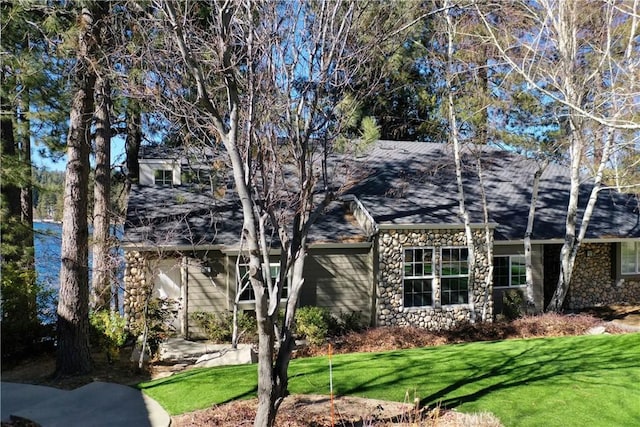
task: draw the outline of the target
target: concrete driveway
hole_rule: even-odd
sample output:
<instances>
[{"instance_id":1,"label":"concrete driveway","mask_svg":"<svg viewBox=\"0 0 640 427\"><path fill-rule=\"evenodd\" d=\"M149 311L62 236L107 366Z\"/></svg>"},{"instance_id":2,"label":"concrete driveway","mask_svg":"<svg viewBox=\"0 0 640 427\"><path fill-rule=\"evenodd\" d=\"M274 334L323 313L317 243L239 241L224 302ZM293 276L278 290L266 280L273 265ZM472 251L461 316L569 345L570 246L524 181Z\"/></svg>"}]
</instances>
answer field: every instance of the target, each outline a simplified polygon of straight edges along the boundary
<instances>
[{"instance_id":1,"label":"concrete driveway","mask_svg":"<svg viewBox=\"0 0 640 427\"><path fill-rule=\"evenodd\" d=\"M170 416L156 401L143 394L140 390L118 384L102 382L94 382L73 390L63 390L50 387L26 384L2 382L0 390L1 421L9 421L12 416L30 420L44 427L85 426L89 427L126 426L166 427L170 425Z\"/></svg>"}]
</instances>

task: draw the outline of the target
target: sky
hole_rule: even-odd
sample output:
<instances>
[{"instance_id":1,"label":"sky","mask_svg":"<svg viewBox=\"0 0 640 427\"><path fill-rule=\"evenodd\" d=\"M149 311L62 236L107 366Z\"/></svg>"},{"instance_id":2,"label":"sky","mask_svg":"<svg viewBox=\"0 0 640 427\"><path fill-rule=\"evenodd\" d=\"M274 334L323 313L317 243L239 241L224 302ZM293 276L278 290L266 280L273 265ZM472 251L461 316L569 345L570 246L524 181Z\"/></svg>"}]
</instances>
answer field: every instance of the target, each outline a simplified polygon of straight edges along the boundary
<instances>
[{"instance_id":1,"label":"sky","mask_svg":"<svg viewBox=\"0 0 640 427\"><path fill-rule=\"evenodd\" d=\"M34 144L32 147L32 163L38 168L44 168L50 171L64 171L66 166L65 155L62 159L55 162L48 158L42 156L39 151L40 146ZM124 163L125 159L125 141L121 136L117 136L111 139L111 165ZM94 165L94 160L92 155L91 161Z\"/></svg>"}]
</instances>

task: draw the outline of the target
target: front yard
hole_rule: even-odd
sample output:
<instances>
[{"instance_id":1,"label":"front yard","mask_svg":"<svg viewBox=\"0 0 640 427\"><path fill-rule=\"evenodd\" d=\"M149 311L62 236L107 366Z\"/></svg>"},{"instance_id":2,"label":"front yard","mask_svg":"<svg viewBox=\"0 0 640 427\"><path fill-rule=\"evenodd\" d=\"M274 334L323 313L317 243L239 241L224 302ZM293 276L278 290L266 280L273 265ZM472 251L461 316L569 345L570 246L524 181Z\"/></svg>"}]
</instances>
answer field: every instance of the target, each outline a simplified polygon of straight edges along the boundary
<instances>
[{"instance_id":1,"label":"front yard","mask_svg":"<svg viewBox=\"0 0 640 427\"><path fill-rule=\"evenodd\" d=\"M415 395L423 406L451 408L464 412L490 412L497 416L505 426L586 426L636 425L640 418L640 332L620 335L579 336L479 342L373 353L342 354L333 357L333 383L336 394L403 402L408 394L411 400ZM172 414L179 414L227 402L255 397L256 369L255 364L229 367L190 370L164 379L142 383L138 386L159 402ZM329 394L329 366L327 356L293 359L290 368L290 390L292 394Z\"/></svg>"}]
</instances>

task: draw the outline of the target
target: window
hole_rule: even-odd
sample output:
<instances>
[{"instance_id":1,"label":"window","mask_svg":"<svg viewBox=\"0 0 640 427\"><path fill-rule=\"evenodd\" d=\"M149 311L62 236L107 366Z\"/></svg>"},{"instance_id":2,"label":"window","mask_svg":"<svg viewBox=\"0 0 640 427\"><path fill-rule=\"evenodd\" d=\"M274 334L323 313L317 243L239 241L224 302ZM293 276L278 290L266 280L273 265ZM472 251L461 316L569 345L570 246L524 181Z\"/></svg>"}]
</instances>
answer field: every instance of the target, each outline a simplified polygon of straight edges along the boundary
<instances>
[{"instance_id":1,"label":"window","mask_svg":"<svg viewBox=\"0 0 640 427\"><path fill-rule=\"evenodd\" d=\"M627 275L634 274L640 274L640 242L621 242L621 273Z\"/></svg>"},{"instance_id":2,"label":"window","mask_svg":"<svg viewBox=\"0 0 640 427\"><path fill-rule=\"evenodd\" d=\"M154 183L157 185L167 185L169 186L173 184L173 171L171 170L155 170L154 173Z\"/></svg>"},{"instance_id":3,"label":"window","mask_svg":"<svg viewBox=\"0 0 640 427\"><path fill-rule=\"evenodd\" d=\"M252 286L248 282L248 264L239 264L239 271L243 288L246 285L246 287L240 296L239 301L244 302L250 302L255 301L255 294ZM275 281L279 279L280 267L280 263L271 263L269 267L271 279ZM283 300L288 297L288 283L285 281L284 285L281 292L281 299Z\"/></svg>"},{"instance_id":4,"label":"window","mask_svg":"<svg viewBox=\"0 0 640 427\"><path fill-rule=\"evenodd\" d=\"M181 178L182 184L212 184L212 176L210 171L205 169L190 169L182 172Z\"/></svg>"},{"instance_id":5,"label":"window","mask_svg":"<svg viewBox=\"0 0 640 427\"><path fill-rule=\"evenodd\" d=\"M494 287L510 287L526 285L526 278L525 257L521 255L512 255L510 256L497 256L493 258L493 264L494 268L493 273L493 283Z\"/></svg>"},{"instance_id":6,"label":"window","mask_svg":"<svg viewBox=\"0 0 640 427\"><path fill-rule=\"evenodd\" d=\"M468 248L441 248L441 305L466 304L469 300L468 279L469 275L468 252Z\"/></svg>"},{"instance_id":7,"label":"window","mask_svg":"<svg viewBox=\"0 0 640 427\"><path fill-rule=\"evenodd\" d=\"M405 250L404 257L404 307L416 307L429 306L433 304L433 292L432 285L434 274L434 252L433 248L410 248Z\"/></svg>"}]
</instances>

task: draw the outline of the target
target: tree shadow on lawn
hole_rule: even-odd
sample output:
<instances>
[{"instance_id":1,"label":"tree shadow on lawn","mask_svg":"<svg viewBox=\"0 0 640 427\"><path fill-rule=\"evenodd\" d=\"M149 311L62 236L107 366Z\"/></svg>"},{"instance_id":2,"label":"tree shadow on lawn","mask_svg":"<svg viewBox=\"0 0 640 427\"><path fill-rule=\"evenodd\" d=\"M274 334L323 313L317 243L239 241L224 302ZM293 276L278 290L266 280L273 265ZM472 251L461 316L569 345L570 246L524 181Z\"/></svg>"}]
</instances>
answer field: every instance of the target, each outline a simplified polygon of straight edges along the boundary
<instances>
[{"instance_id":1,"label":"tree shadow on lawn","mask_svg":"<svg viewBox=\"0 0 640 427\"><path fill-rule=\"evenodd\" d=\"M358 376L366 380L341 391L343 395L376 395L377 390L383 389L388 391L397 388L399 393L405 394L411 390L419 395L432 389L441 387L420 400L420 406L438 406L449 408L474 401L495 391L541 382L555 377L559 381L575 382L574 378L565 377L591 374L595 378L601 377L603 372L639 366L635 353L640 335L626 339L603 340L598 337L581 337L568 346L558 339L528 339L526 349L516 352L509 347L508 342L475 343L485 348L472 357L460 361L462 349L466 344L452 346L448 351L429 354L428 349L420 349L414 356L412 351L385 353L372 356L380 367L380 374L374 377L362 371L366 366L358 367L358 362L348 362L341 367L348 376L358 375L358 370L364 373ZM415 363L406 361L406 357L415 357ZM403 400L400 395L393 400ZM404 358L404 364L397 362Z\"/></svg>"},{"instance_id":2,"label":"tree shadow on lawn","mask_svg":"<svg viewBox=\"0 0 640 427\"><path fill-rule=\"evenodd\" d=\"M624 346L597 346L584 350L591 343L583 341L559 352L553 341L549 342L536 340L536 347L531 347L515 356L506 357L500 365L493 365L488 369L481 365L477 366L474 375L464 377L420 400L420 406L439 405L446 408L456 407L465 403L475 401L495 391L541 382L553 378L560 382L566 382L568 386L576 381L575 377L589 375L595 378L600 377L607 371L638 366L637 358L632 356L633 349L637 348L637 343L626 342ZM523 364L521 358L528 358L532 361ZM467 389L478 387L476 391L463 392ZM450 396L457 391L462 391L459 396Z\"/></svg>"}]
</instances>

